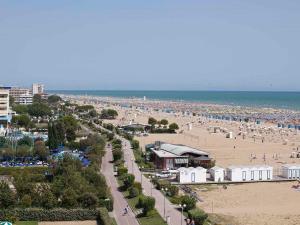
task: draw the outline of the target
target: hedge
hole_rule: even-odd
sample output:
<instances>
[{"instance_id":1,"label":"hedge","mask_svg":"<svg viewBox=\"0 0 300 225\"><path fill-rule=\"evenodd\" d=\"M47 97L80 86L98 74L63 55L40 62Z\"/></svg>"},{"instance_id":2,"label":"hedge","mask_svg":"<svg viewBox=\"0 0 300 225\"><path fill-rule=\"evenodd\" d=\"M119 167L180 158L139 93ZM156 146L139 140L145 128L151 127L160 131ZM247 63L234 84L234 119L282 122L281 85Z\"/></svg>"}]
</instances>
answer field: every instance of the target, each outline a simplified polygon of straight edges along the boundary
<instances>
[{"instance_id":1,"label":"hedge","mask_svg":"<svg viewBox=\"0 0 300 225\"><path fill-rule=\"evenodd\" d=\"M0 210L0 221L6 219L8 214L10 216L14 216L22 221L72 221L95 220L99 220L101 225L108 225L112 224L108 215L108 211L104 208L96 209L92 210L88 209L64 209L60 208L49 210L38 208L30 208L26 209L20 209Z\"/></svg>"},{"instance_id":2,"label":"hedge","mask_svg":"<svg viewBox=\"0 0 300 225\"><path fill-rule=\"evenodd\" d=\"M28 172L30 174L43 174L50 169L47 167L38 166L34 166L32 167L1 167L0 170L0 175L9 175L13 176L20 173L21 172Z\"/></svg>"}]
</instances>

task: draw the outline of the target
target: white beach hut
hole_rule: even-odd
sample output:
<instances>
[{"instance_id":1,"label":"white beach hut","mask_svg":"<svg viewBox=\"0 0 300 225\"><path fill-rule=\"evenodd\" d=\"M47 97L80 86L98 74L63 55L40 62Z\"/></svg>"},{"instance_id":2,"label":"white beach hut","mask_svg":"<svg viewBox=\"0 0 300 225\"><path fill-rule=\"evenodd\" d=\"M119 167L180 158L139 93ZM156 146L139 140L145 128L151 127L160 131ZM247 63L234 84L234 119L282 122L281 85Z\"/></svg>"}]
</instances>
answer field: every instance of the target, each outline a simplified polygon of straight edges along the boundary
<instances>
[{"instance_id":1,"label":"white beach hut","mask_svg":"<svg viewBox=\"0 0 300 225\"><path fill-rule=\"evenodd\" d=\"M216 166L214 167L212 167L209 171L210 174L212 178L215 182L223 182L224 180L224 175L225 171L224 168L223 168Z\"/></svg>"},{"instance_id":2,"label":"white beach hut","mask_svg":"<svg viewBox=\"0 0 300 225\"><path fill-rule=\"evenodd\" d=\"M206 182L206 174L207 170L205 168L201 167L195 167L197 168L191 167L188 168L182 167L178 169L179 172L177 176L177 179L179 183L202 183Z\"/></svg>"},{"instance_id":3,"label":"white beach hut","mask_svg":"<svg viewBox=\"0 0 300 225\"><path fill-rule=\"evenodd\" d=\"M300 164L286 164L282 166L282 176L289 179L300 179Z\"/></svg>"},{"instance_id":4,"label":"white beach hut","mask_svg":"<svg viewBox=\"0 0 300 225\"><path fill-rule=\"evenodd\" d=\"M231 181L238 181L236 182L243 181L258 181L269 180L273 179L273 167L266 165L250 165L248 166L231 166L227 168L227 178Z\"/></svg>"}]
</instances>

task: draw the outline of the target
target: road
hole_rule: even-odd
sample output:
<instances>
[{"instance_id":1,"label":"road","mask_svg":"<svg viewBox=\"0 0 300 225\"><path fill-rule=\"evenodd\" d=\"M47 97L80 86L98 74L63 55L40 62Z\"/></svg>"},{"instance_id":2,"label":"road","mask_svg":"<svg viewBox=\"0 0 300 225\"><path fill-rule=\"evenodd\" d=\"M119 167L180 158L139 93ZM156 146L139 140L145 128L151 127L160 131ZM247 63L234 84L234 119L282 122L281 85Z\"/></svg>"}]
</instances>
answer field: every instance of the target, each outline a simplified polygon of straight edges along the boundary
<instances>
[{"instance_id":1,"label":"road","mask_svg":"<svg viewBox=\"0 0 300 225\"><path fill-rule=\"evenodd\" d=\"M137 181L142 183L143 191L144 194L150 196L154 197L156 201L155 207L159 213L163 218L170 217L170 223L168 224L177 225L181 225L186 223L184 221L185 217L180 217L182 216L180 211L178 211L177 207L174 205L166 198L164 196L161 192L155 189L150 181L150 180L143 176L142 176L137 164L134 161L134 155L129 141L123 138L120 139L123 141L124 157L128 170L128 172L134 174Z\"/></svg>"},{"instance_id":2,"label":"road","mask_svg":"<svg viewBox=\"0 0 300 225\"><path fill-rule=\"evenodd\" d=\"M106 153L102 160L101 171L102 173L105 177L107 184L111 189L111 193L114 199L114 206L113 215L118 225L139 225L139 224L133 212L132 212L130 208L128 214L123 216L124 209L127 205L127 203L123 195L118 189L118 184L113 172L113 164L109 162L113 161L112 160L112 152L110 148L106 148Z\"/></svg>"}]
</instances>

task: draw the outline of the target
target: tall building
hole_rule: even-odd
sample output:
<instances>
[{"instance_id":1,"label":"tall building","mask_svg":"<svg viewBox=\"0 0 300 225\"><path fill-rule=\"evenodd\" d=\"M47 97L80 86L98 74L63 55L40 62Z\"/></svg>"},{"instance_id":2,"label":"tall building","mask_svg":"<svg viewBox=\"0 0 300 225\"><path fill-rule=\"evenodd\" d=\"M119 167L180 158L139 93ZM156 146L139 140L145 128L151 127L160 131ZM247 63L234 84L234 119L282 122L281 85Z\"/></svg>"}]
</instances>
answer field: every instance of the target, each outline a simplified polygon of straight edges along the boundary
<instances>
[{"instance_id":1,"label":"tall building","mask_svg":"<svg viewBox=\"0 0 300 225\"><path fill-rule=\"evenodd\" d=\"M32 94L30 89L28 88L12 87L9 91L9 95L13 97L14 98L14 102L20 104L32 104L33 95Z\"/></svg>"},{"instance_id":2,"label":"tall building","mask_svg":"<svg viewBox=\"0 0 300 225\"><path fill-rule=\"evenodd\" d=\"M32 93L33 95L38 94L43 94L44 92L44 85L43 84L39 84L36 83L32 84Z\"/></svg>"},{"instance_id":3,"label":"tall building","mask_svg":"<svg viewBox=\"0 0 300 225\"><path fill-rule=\"evenodd\" d=\"M0 124L7 124L11 119L9 115L9 89L4 87L0 87Z\"/></svg>"}]
</instances>

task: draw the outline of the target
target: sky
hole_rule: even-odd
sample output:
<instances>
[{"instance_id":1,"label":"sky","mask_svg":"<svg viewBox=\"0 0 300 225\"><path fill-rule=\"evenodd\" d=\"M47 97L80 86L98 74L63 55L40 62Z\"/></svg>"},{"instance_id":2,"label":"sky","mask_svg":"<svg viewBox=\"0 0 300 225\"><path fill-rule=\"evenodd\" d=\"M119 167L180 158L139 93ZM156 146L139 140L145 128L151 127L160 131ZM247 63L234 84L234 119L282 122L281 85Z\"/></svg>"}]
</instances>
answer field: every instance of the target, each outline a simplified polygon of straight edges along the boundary
<instances>
[{"instance_id":1,"label":"sky","mask_svg":"<svg viewBox=\"0 0 300 225\"><path fill-rule=\"evenodd\" d=\"M117 0L111 1L93 0L53 0L49 1L31 0L22 1L12 0L0 0L0 85L29 86L34 82L45 83L46 89L121 90L237 90L260 91L300 91L300 68L299 64L300 54L300 0L279 1L275 0L163 0L157 1Z\"/></svg>"}]
</instances>

